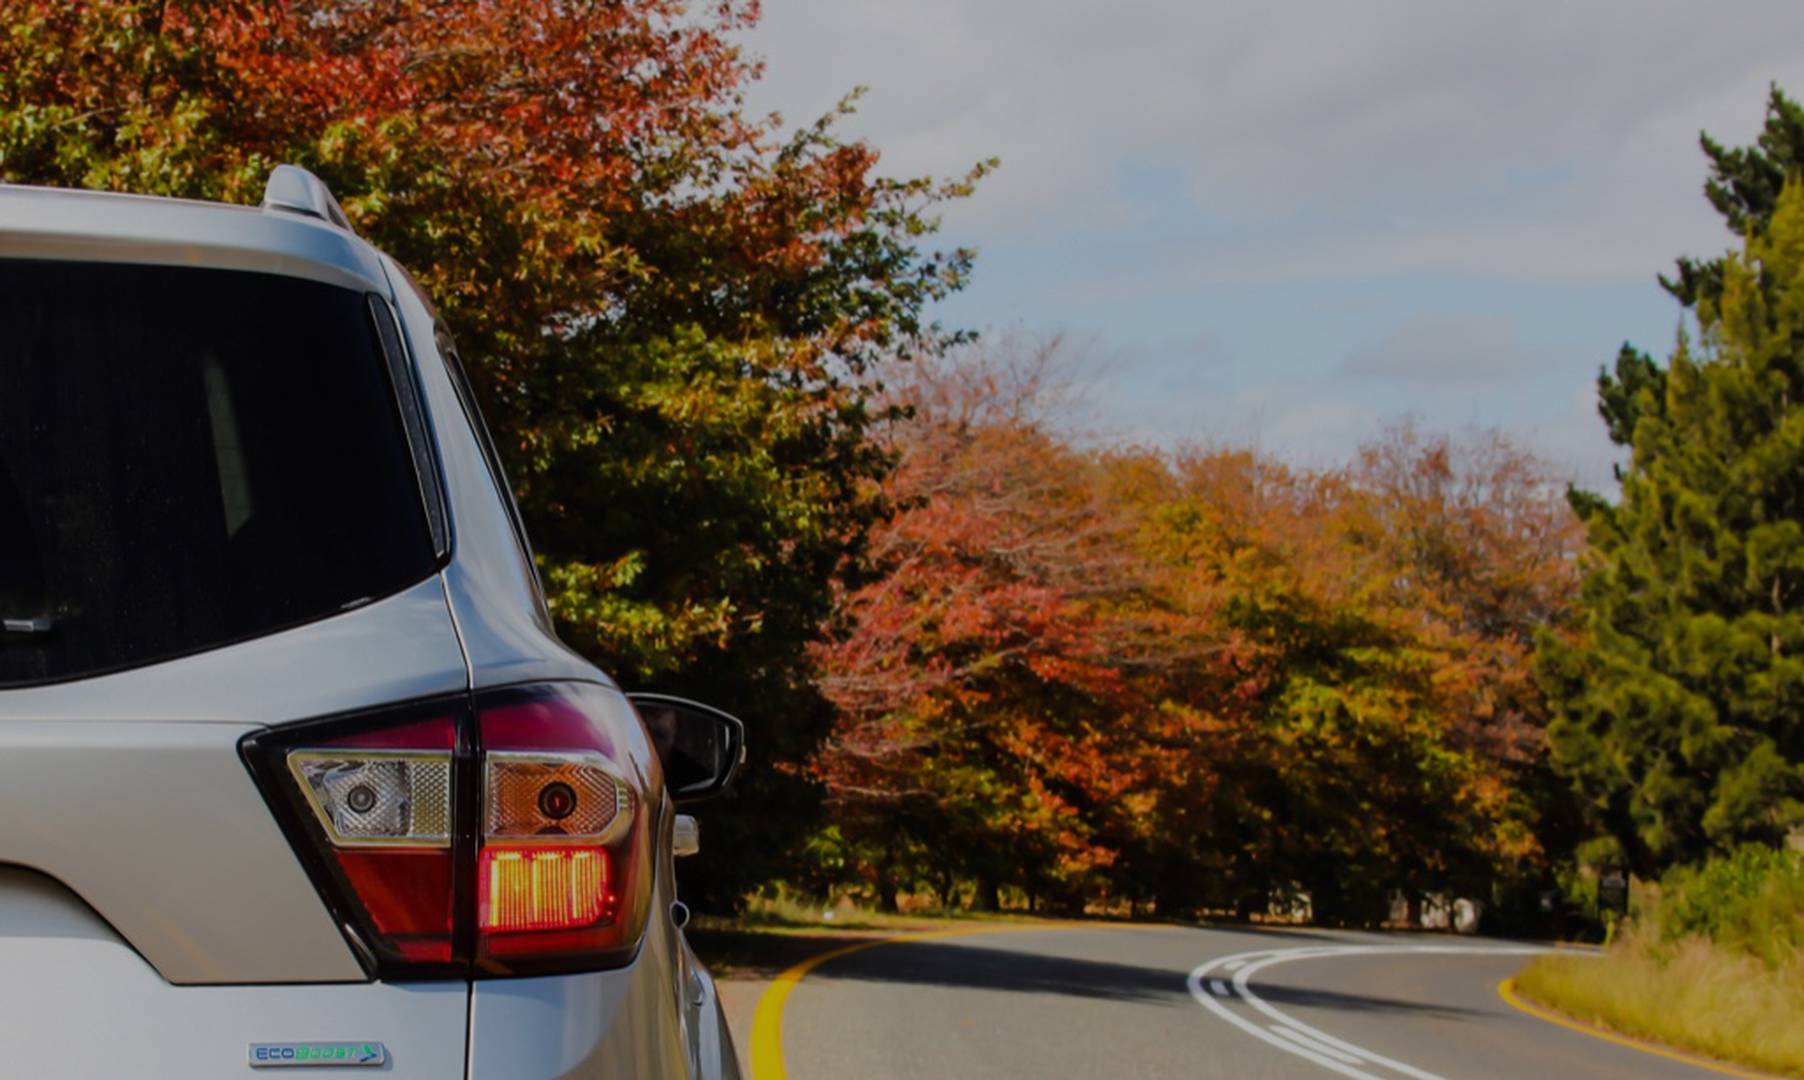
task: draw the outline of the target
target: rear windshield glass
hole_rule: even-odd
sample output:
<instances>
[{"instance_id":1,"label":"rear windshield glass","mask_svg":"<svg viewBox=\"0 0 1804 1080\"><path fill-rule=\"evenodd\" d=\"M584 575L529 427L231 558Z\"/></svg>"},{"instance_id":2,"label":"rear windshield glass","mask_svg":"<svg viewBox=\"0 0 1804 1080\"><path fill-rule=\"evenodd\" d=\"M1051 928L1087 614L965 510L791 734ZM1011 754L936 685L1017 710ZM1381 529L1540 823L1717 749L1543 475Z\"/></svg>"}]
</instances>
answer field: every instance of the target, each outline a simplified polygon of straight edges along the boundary
<instances>
[{"instance_id":1,"label":"rear windshield glass","mask_svg":"<svg viewBox=\"0 0 1804 1080\"><path fill-rule=\"evenodd\" d=\"M435 563L418 485L364 294L279 276L201 269L0 260L0 686L52 681L146 663L282 629L360 605L426 577Z\"/></svg>"}]
</instances>

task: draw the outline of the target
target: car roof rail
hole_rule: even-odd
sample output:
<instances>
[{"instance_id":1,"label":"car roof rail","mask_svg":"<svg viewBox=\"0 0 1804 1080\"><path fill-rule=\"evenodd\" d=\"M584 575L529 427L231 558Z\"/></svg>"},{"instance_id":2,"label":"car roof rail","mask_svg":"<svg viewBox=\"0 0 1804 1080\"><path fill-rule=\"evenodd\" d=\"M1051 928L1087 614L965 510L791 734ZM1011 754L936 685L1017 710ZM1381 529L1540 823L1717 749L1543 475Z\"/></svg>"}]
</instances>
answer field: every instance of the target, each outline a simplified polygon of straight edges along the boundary
<instances>
[{"instance_id":1,"label":"car roof rail","mask_svg":"<svg viewBox=\"0 0 1804 1080\"><path fill-rule=\"evenodd\" d=\"M311 216L335 225L347 231L352 231L348 219L324 182L304 168L290 164L279 164L272 172L267 182L261 204L263 208L295 213Z\"/></svg>"}]
</instances>

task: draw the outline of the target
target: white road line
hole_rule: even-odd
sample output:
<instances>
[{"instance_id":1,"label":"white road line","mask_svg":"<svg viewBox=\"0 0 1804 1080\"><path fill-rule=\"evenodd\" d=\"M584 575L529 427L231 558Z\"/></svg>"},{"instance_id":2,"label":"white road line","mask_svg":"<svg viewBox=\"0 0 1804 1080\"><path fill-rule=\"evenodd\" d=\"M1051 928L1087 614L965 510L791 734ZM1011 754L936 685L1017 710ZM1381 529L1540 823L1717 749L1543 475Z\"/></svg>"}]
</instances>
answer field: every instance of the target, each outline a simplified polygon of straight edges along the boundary
<instances>
[{"instance_id":1,"label":"white road line","mask_svg":"<svg viewBox=\"0 0 1804 1080\"><path fill-rule=\"evenodd\" d=\"M1313 946L1248 952L1210 960L1193 969L1187 980L1193 998L1217 1016L1276 1047L1338 1073L1363 1080L1382 1080L1354 1066L1376 1067L1420 1080L1444 1080L1437 1075L1364 1049L1298 1021L1270 1005L1251 989L1250 978L1265 967L1298 960L1381 954L1528 956L1551 951L1540 947L1407 945L1353 945L1349 946ZM1213 994L1204 991L1205 974L1218 967L1233 972L1233 987L1247 1004L1274 1022L1269 1030L1218 1001L1219 989ZM1210 979L1211 989L1220 985L1221 979Z\"/></svg>"},{"instance_id":2,"label":"white road line","mask_svg":"<svg viewBox=\"0 0 1804 1080\"><path fill-rule=\"evenodd\" d=\"M1220 979L1214 979L1210 981L1210 988L1217 997L1226 997L1230 995L1229 989L1226 983Z\"/></svg>"},{"instance_id":3,"label":"white road line","mask_svg":"<svg viewBox=\"0 0 1804 1080\"><path fill-rule=\"evenodd\" d=\"M1282 1025L1271 1025L1270 1029L1279 1035L1324 1055L1349 1064L1357 1065L1364 1063L1360 1057L1315 1041L1294 1028Z\"/></svg>"},{"instance_id":4,"label":"white road line","mask_svg":"<svg viewBox=\"0 0 1804 1080\"><path fill-rule=\"evenodd\" d=\"M1250 977L1264 967L1297 959L1317 958L1326 955L1342 955L1338 953L1325 954L1316 949L1301 955L1271 957L1245 966L1236 973L1234 980L1235 987L1247 1003L1273 1020L1294 1028L1318 1040L1364 1059L1368 1062L1386 1067L1419 1080L1446 1080L1439 1076L1354 1046L1289 1017L1264 1001L1250 987Z\"/></svg>"},{"instance_id":5,"label":"white road line","mask_svg":"<svg viewBox=\"0 0 1804 1080\"><path fill-rule=\"evenodd\" d=\"M1214 965L1213 961L1194 969L1186 980L1193 997L1217 1016L1285 1052L1306 1059L1332 1071L1356 1080L1383 1080L1373 1075L1301 1047L1267 1031L1216 1000L1202 985L1202 973Z\"/></svg>"}]
</instances>

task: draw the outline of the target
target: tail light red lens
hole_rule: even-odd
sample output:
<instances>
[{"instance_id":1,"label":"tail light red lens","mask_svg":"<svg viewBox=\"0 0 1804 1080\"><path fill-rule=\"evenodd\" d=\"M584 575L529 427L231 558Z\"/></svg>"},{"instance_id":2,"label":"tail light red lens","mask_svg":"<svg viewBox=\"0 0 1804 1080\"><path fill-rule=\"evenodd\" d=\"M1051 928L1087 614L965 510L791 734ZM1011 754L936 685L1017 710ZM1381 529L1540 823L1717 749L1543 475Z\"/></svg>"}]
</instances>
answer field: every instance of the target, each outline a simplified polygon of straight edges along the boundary
<instances>
[{"instance_id":1,"label":"tail light red lens","mask_svg":"<svg viewBox=\"0 0 1804 1080\"><path fill-rule=\"evenodd\" d=\"M555 847L518 846L483 848L478 865L479 927L485 935L551 930L565 930L608 922L618 911L618 896L611 890L607 851L597 847Z\"/></svg>"},{"instance_id":2,"label":"tail light red lens","mask_svg":"<svg viewBox=\"0 0 1804 1080\"><path fill-rule=\"evenodd\" d=\"M247 738L241 750L329 908L371 969L441 977L461 970L458 918L458 773L468 753L460 743L468 724L468 701L454 700L288 726Z\"/></svg>"},{"instance_id":3,"label":"tail light red lens","mask_svg":"<svg viewBox=\"0 0 1804 1080\"><path fill-rule=\"evenodd\" d=\"M575 954L597 965L629 959L641 936L649 903L649 817L643 806L651 753L635 714L612 711L626 699L577 683L497 694L478 703L478 722L483 750L483 828L479 839L476 962L480 971L515 973L540 970Z\"/></svg>"},{"instance_id":4,"label":"tail light red lens","mask_svg":"<svg viewBox=\"0 0 1804 1080\"><path fill-rule=\"evenodd\" d=\"M617 691L587 684L543 684L369 714L287 725L245 739L243 755L325 900L374 975L385 979L589 970L624 963L636 952L646 919L650 888L647 792L653 754L631 708Z\"/></svg>"}]
</instances>

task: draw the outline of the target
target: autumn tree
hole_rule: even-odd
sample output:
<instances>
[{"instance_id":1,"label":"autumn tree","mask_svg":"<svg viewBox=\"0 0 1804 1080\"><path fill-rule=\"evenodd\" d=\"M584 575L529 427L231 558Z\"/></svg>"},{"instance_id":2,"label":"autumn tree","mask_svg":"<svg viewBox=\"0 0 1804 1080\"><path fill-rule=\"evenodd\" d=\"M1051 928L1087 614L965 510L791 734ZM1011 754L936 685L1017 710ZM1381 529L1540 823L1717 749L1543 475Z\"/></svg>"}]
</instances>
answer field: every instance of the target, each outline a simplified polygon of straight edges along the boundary
<instances>
[{"instance_id":1,"label":"autumn tree","mask_svg":"<svg viewBox=\"0 0 1804 1080\"><path fill-rule=\"evenodd\" d=\"M1045 351L992 349L918 367L905 391L911 414L895 429L901 464L890 489L902 511L877 534L882 576L846 598L851 632L820 652L824 682L841 714L815 765L835 808L835 859L888 904L911 885L954 897L965 882L988 904L1002 884L1055 906L1110 905L1170 915L1225 909L1251 914L1307 893L1321 919L1377 922L1391 890L1453 889L1490 896L1497 885L1545 876L1534 781L1545 780L1544 703L1528 672L1533 631L1570 610L1577 528L1545 466L1497 436L1457 441L1400 428L1346 470L1297 470L1250 451L1083 448L1053 422Z\"/></svg>"},{"instance_id":2,"label":"autumn tree","mask_svg":"<svg viewBox=\"0 0 1804 1080\"><path fill-rule=\"evenodd\" d=\"M1184 592L1214 614L1226 669L1189 693L1191 707L1210 709L1225 751L1197 859L1211 864L1216 903L1252 912L1299 892L1309 894L1317 918L1365 923L1382 918L1392 890L1460 889L1481 896L1544 865L1531 808L1519 786L1523 772L1544 756L1538 695L1527 677L1527 636L1564 603L1564 558L1577 536L1543 465L1493 435L1462 443L1402 428L1365 449L1355 467L1324 472L1297 471L1242 451L1194 453L1179 459L1180 495L1158 514L1163 547L1186 572Z\"/></svg>"},{"instance_id":3,"label":"autumn tree","mask_svg":"<svg viewBox=\"0 0 1804 1080\"><path fill-rule=\"evenodd\" d=\"M1042 425L1035 411L1049 353L1044 350L997 363L920 364L899 394L910 415L895 431L900 462L891 490L902 511L879 531L874 554L886 574L846 598L852 632L821 652L824 684L841 718L816 764L843 827L873 851L867 860L881 898L890 905L905 878L972 880L984 906L993 906L1002 884L1081 903L1077 882L1114 856L1097 838L1108 805L1131 797L1135 774L1118 757L1133 696L1121 661L1145 653L1122 638L1136 631L1103 612L1139 587L1126 523L1111 515L1098 494L1091 464ZM917 867L893 862L911 839L926 861Z\"/></svg>"},{"instance_id":4,"label":"autumn tree","mask_svg":"<svg viewBox=\"0 0 1804 1080\"><path fill-rule=\"evenodd\" d=\"M1549 872L1582 837L1578 809L1565 784L1550 768L1547 732L1552 713L1532 669L1537 635L1571 625L1578 601L1577 558L1583 547L1583 529L1552 466L1497 431L1476 431L1458 439L1403 424L1363 448L1352 473L1366 523L1354 526L1360 543L1380 556L1396 600L1437 655L1434 697L1447 725L1447 740L1471 763L1479 832L1467 838L1491 886L1493 904L1523 904L1550 882Z\"/></svg>"},{"instance_id":5,"label":"autumn tree","mask_svg":"<svg viewBox=\"0 0 1804 1080\"><path fill-rule=\"evenodd\" d=\"M968 192L971 179L890 181L877 174L875 148L836 137L833 116L791 134L741 105L758 66L735 42L758 16L755 1L555 3L544 0L91 0L0 0L0 180L253 203L274 163L297 162L328 180L357 230L418 273L469 368L521 500L562 635L629 685L680 689L747 714L761 761L803 758L828 715L811 686L804 649L831 622L834 582L856 579L869 528L884 515L885 452L873 443L872 367L941 345L923 306L964 282L969 254L923 252L934 203ZM747 794L764 812L722 815L715 832L723 894L758 872L807 794L769 770L754 770ZM763 842L739 845L726 832L756 817Z\"/></svg>"},{"instance_id":6,"label":"autumn tree","mask_svg":"<svg viewBox=\"0 0 1804 1080\"><path fill-rule=\"evenodd\" d=\"M1632 450L1619 505L1597 507L1588 516L1592 551L1584 583L1584 633L1575 639L1544 638L1540 671L1560 714L1552 732L1558 759L1633 869L1647 875L1752 841L1777 842L1804 820L1804 618L1797 608L1804 581L1804 358L1804 189L1793 183L1779 193L1769 222L1721 266L1721 293L1698 300L1702 337L1696 347L1682 340L1669 361L1658 407L1640 411L1628 433Z\"/></svg>"}]
</instances>

